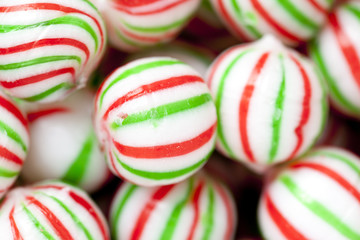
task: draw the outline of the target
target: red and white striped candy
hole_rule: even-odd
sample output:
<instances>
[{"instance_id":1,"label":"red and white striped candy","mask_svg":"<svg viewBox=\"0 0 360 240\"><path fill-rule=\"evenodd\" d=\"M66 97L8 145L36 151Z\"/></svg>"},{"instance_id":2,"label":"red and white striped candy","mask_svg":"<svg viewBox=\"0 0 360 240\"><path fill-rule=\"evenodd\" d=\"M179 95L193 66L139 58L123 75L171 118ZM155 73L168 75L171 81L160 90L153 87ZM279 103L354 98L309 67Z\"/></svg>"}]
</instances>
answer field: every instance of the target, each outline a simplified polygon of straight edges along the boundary
<instances>
[{"instance_id":1,"label":"red and white striped candy","mask_svg":"<svg viewBox=\"0 0 360 240\"><path fill-rule=\"evenodd\" d=\"M196 175L178 184L158 187L145 188L127 183L123 184L117 192L111 206L110 217L113 238L121 240L139 240L144 239L148 240L159 239L186 239L190 240L199 239L221 239L228 240L233 239L236 223L236 211L233 198L224 186L213 180L202 175Z\"/></svg>"},{"instance_id":2,"label":"red and white striped candy","mask_svg":"<svg viewBox=\"0 0 360 240\"><path fill-rule=\"evenodd\" d=\"M105 149L109 166L113 173L137 184L146 186L163 185L179 182L197 171L205 164L213 149L215 140L217 119L215 107L207 86L197 72L187 65L176 59L164 57L151 57L137 60L121 67L108 77L98 91L95 106L95 123L98 136Z\"/></svg>"},{"instance_id":3,"label":"red and white striped candy","mask_svg":"<svg viewBox=\"0 0 360 240\"><path fill-rule=\"evenodd\" d=\"M1 204L0 211L0 235L2 240L24 239L22 240L45 239L80 240L94 239L99 240L110 240L110 236L105 219L101 212L92 200L81 190L60 182L45 182L27 187L19 187L9 192Z\"/></svg>"},{"instance_id":4,"label":"red and white striped candy","mask_svg":"<svg viewBox=\"0 0 360 240\"><path fill-rule=\"evenodd\" d=\"M353 154L344 150L331 147L316 150L308 154L292 163L277 176L267 187L263 192L259 207L259 219L260 228L264 238L269 240L296 239L300 240L311 239L327 239L331 240L360 239L360 159Z\"/></svg>"},{"instance_id":5,"label":"red and white striped candy","mask_svg":"<svg viewBox=\"0 0 360 240\"><path fill-rule=\"evenodd\" d=\"M102 5L102 11L107 24L110 41L113 45L122 50L127 51L133 51L161 43L167 42L174 39L191 18L199 5L201 0L174 0L170 1L158 0L140 0L136 1L124 0L106 0Z\"/></svg>"},{"instance_id":6,"label":"red and white striped candy","mask_svg":"<svg viewBox=\"0 0 360 240\"><path fill-rule=\"evenodd\" d=\"M326 95L322 85L310 61L291 50L284 47L281 43L271 36L268 36L259 41L251 44L236 46L224 52L217 58L208 71L208 84L213 95L218 113L218 137L217 146L220 151L231 158L241 161L260 170L271 164L295 158L311 147L323 128L327 113Z\"/></svg>"},{"instance_id":7,"label":"red and white striped candy","mask_svg":"<svg viewBox=\"0 0 360 240\"><path fill-rule=\"evenodd\" d=\"M311 39L326 20L326 16L331 8L334 0L261 0L210 0L219 16L228 28L234 35L243 40L249 41L257 39L266 34L273 34L287 44L292 45L296 45Z\"/></svg>"},{"instance_id":8,"label":"red and white striped candy","mask_svg":"<svg viewBox=\"0 0 360 240\"><path fill-rule=\"evenodd\" d=\"M104 51L106 38L103 20L95 6L87 0L64 0L60 1L54 0L3 0L0 5L0 84L10 95L29 101L37 101L46 102L58 100L73 90L84 86L92 72L98 63Z\"/></svg>"},{"instance_id":9,"label":"red and white striped candy","mask_svg":"<svg viewBox=\"0 0 360 240\"><path fill-rule=\"evenodd\" d=\"M17 106L4 94L0 90L0 199L15 181L21 170L29 148L29 135L28 122L27 120Z\"/></svg>"},{"instance_id":10,"label":"red and white striped candy","mask_svg":"<svg viewBox=\"0 0 360 240\"><path fill-rule=\"evenodd\" d=\"M26 183L32 183L47 179L60 179L80 187L89 192L95 191L101 187L107 179L110 173L96 137L91 119L94 94L87 90L81 90L64 101L53 104L42 105L33 110L29 110L27 114L30 124L31 139L32 144L25 164L21 174Z\"/></svg>"},{"instance_id":11,"label":"red and white striped candy","mask_svg":"<svg viewBox=\"0 0 360 240\"><path fill-rule=\"evenodd\" d=\"M332 102L338 110L350 116L360 119L360 1L350 1L339 6L334 13L330 14L328 23L320 33L314 42L311 46L311 56L317 64L329 87Z\"/></svg>"}]
</instances>

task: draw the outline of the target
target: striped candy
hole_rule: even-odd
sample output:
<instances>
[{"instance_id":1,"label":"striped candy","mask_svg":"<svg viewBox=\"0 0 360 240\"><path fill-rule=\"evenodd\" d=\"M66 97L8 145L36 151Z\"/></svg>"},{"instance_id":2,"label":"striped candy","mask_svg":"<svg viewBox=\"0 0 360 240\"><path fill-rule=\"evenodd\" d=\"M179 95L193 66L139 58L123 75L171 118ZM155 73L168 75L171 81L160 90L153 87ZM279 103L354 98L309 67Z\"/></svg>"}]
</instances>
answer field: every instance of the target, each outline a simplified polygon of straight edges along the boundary
<instances>
[{"instance_id":1,"label":"striped candy","mask_svg":"<svg viewBox=\"0 0 360 240\"><path fill-rule=\"evenodd\" d=\"M0 84L10 95L29 101L35 101L48 102L58 100L77 88L84 86L89 76L98 63L104 51L105 37L104 24L98 11L93 4L86 0L7 0L2 0L0 5Z\"/></svg>"},{"instance_id":2,"label":"striped candy","mask_svg":"<svg viewBox=\"0 0 360 240\"><path fill-rule=\"evenodd\" d=\"M217 146L220 151L231 158L242 161L250 166L255 167L261 170L267 165L291 159L306 151L312 145L323 128L327 112L327 105L325 91L310 62L293 51L284 47L281 43L271 36L268 36L259 41L251 44L236 46L226 51L217 58L210 68L208 74L208 84L212 93L217 107L218 119L218 137Z\"/></svg>"},{"instance_id":3,"label":"striped candy","mask_svg":"<svg viewBox=\"0 0 360 240\"><path fill-rule=\"evenodd\" d=\"M291 45L296 45L312 38L325 21L328 12L333 4L334 0L210 0L214 8L224 23L233 34L242 40L249 41L257 39L266 34L272 34L276 36L285 43Z\"/></svg>"},{"instance_id":4,"label":"striped candy","mask_svg":"<svg viewBox=\"0 0 360 240\"><path fill-rule=\"evenodd\" d=\"M316 150L308 154L301 159L292 163L275 178L267 187L263 193L259 207L259 222L261 230L265 239L273 240L290 239L288 240L317 239L339 240L346 239L360 239L360 159L351 153L341 149L333 148L330 147Z\"/></svg>"},{"instance_id":5,"label":"striped candy","mask_svg":"<svg viewBox=\"0 0 360 240\"><path fill-rule=\"evenodd\" d=\"M134 61L118 69L108 77L98 91L95 106L95 123L98 136L105 149L109 166L113 173L139 185L148 186L163 185L177 182L182 180L199 170L207 160L213 150L216 132L216 111L208 89L199 74L187 65L175 59L163 57L152 57Z\"/></svg>"},{"instance_id":6,"label":"striped candy","mask_svg":"<svg viewBox=\"0 0 360 240\"><path fill-rule=\"evenodd\" d=\"M236 224L236 210L232 197L224 186L213 180L202 175L197 175L177 184L158 187L146 188L126 183L121 186L117 192L112 203L110 213L110 219L113 239L130 240L175 239L184 239L193 240L197 239L230 240L233 236Z\"/></svg>"},{"instance_id":7,"label":"striped candy","mask_svg":"<svg viewBox=\"0 0 360 240\"><path fill-rule=\"evenodd\" d=\"M360 119L360 1L351 1L342 5L333 13L329 15L329 22L316 39L311 46L311 55L321 71L329 86L331 99L337 109L346 114Z\"/></svg>"},{"instance_id":8,"label":"striped candy","mask_svg":"<svg viewBox=\"0 0 360 240\"><path fill-rule=\"evenodd\" d=\"M29 135L28 122L21 111L18 108L7 96L0 91L0 199L15 181L22 167L28 151L29 143Z\"/></svg>"},{"instance_id":9,"label":"striped candy","mask_svg":"<svg viewBox=\"0 0 360 240\"><path fill-rule=\"evenodd\" d=\"M202 0L173 0L169 1L159 0L140 0L136 1L124 0L107 0L102 8L107 25L111 43L118 48L125 51L133 51L161 43L167 42L175 38L182 29L191 18Z\"/></svg>"},{"instance_id":10,"label":"striped candy","mask_svg":"<svg viewBox=\"0 0 360 240\"><path fill-rule=\"evenodd\" d=\"M38 239L85 240L110 240L110 236L106 222L104 217L93 201L82 191L69 185L59 182L44 182L33 186L16 188L7 194L0 207L0 235L2 240L29 240Z\"/></svg>"},{"instance_id":11,"label":"striped candy","mask_svg":"<svg viewBox=\"0 0 360 240\"><path fill-rule=\"evenodd\" d=\"M160 56L165 56L175 58L180 60L192 67L197 71L204 77L207 70L211 63L215 57L213 53L206 48L190 44L185 42L179 41L175 41L170 44L163 45L145 50L134 54L130 55L129 59L132 60L141 58L145 57Z\"/></svg>"},{"instance_id":12,"label":"striped candy","mask_svg":"<svg viewBox=\"0 0 360 240\"><path fill-rule=\"evenodd\" d=\"M22 172L22 176L27 183L31 183L42 180L49 179L60 179L78 186L89 192L93 192L102 187L109 176L109 171L95 134L91 119L94 94L87 90L83 90L73 95L65 101L55 104L50 104L39 107L35 110L30 110L27 115L30 123L31 140L32 145Z\"/></svg>"}]
</instances>

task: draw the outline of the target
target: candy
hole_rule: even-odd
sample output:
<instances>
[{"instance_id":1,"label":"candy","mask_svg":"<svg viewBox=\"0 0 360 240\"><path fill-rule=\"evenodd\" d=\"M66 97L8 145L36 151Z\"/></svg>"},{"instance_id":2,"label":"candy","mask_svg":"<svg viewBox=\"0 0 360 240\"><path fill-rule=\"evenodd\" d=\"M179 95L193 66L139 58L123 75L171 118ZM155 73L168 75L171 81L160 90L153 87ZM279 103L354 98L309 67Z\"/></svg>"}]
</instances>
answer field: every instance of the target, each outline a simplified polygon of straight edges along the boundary
<instances>
[{"instance_id":1,"label":"candy","mask_svg":"<svg viewBox=\"0 0 360 240\"><path fill-rule=\"evenodd\" d=\"M259 208L259 222L261 230L265 239L332 239L336 240L347 239L360 239L360 233L359 229L360 219L360 159L351 153L341 149L333 148L329 147L313 151L302 158L292 163L277 176L267 187L263 192Z\"/></svg>"},{"instance_id":2,"label":"candy","mask_svg":"<svg viewBox=\"0 0 360 240\"><path fill-rule=\"evenodd\" d=\"M199 74L186 64L175 59L163 57L152 57L134 61L118 69L108 77L98 91L95 106L95 125L98 137L106 152L109 166L113 173L139 185L150 186L171 184L182 180L199 170L209 157L214 146L216 131L216 111L208 89Z\"/></svg>"},{"instance_id":3,"label":"candy","mask_svg":"<svg viewBox=\"0 0 360 240\"><path fill-rule=\"evenodd\" d=\"M148 188L140 187L127 183L122 185L117 192L111 206L110 217L113 238L125 240L130 239L199 239L221 239L228 240L232 239L234 233L236 221L235 206L232 198L224 186L213 180L202 175L198 175L177 184L164 186Z\"/></svg>"},{"instance_id":4,"label":"candy","mask_svg":"<svg viewBox=\"0 0 360 240\"><path fill-rule=\"evenodd\" d=\"M324 122L327 116L327 106L326 95L320 80L317 76L310 61L291 50L284 47L281 43L270 35L259 41L251 44L236 46L226 51L217 58L210 68L208 74L208 84L213 95L218 115L218 134L217 149L229 157L243 162L256 170L261 171L271 164L291 159L303 153L312 145L323 128Z\"/></svg>"},{"instance_id":5,"label":"candy","mask_svg":"<svg viewBox=\"0 0 360 240\"><path fill-rule=\"evenodd\" d=\"M29 145L29 136L28 123L22 112L19 109L13 102L0 91L0 199L15 181L22 167L28 151Z\"/></svg>"},{"instance_id":6,"label":"candy","mask_svg":"<svg viewBox=\"0 0 360 240\"><path fill-rule=\"evenodd\" d=\"M128 51L133 51L161 43L167 42L175 38L176 36L186 24L196 10L200 3L200 0L175 0L171 1L155 0L142 0L138 1L120 0L109 0L103 2L101 8L107 23L110 41L112 44L121 50Z\"/></svg>"},{"instance_id":7,"label":"candy","mask_svg":"<svg viewBox=\"0 0 360 240\"><path fill-rule=\"evenodd\" d=\"M98 208L94 203L84 192L69 185L58 182L44 182L33 186L25 187L19 187L9 192L6 196L1 205L0 224L0 231L1 239L7 240L18 239L28 240L39 239L55 239L78 240L87 239L110 240L108 228L104 217Z\"/></svg>"},{"instance_id":8,"label":"candy","mask_svg":"<svg viewBox=\"0 0 360 240\"><path fill-rule=\"evenodd\" d=\"M93 94L87 90L83 90L69 97L66 101L55 104L42 105L35 110L30 110L27 115L30 122L31 141L32 145L22 172L22 177L27 183L31 183L42 180L49 179L61 179L65 181L81 187L87 191L92 192L100 188L108 178L109 172L106 162L98 144L93 127L91 119L93 102Z\"/></svg>"},{"instance_id":9,"label":"candy","mask_svg":"<svg viewBox=\"0 0 360 240\"><path fill-rule=\"evenodd\" d=\"M50 0L45 2L38 0L27 1L21 0L6 0L0 2L0 17L1 21L0 30L1 35L0 42L0 85L11 95L29 101L35 101L48 102L57 100L63 97L73 90L84 86L89 76L98 63L104 51L105 35L104 23L98 11L93 4L86 0Z\"/></svg>"},{"instance_id":10,"label":"candy","mask_svg":"<svg viewBox=\"0 0 360 240\"><path fill-rule=\"evenodd\" d=\"M311 39L326 20L326 16L332 5L333 0L328 1L320 0L304 0L300 1L290 0L236 0L210 0L219 16L231 32L240 39L248 41L257 39L266 34L273 34L287 44L292 45L296 45L301 42Z\"/></svg>"},{"instance_id":11,"label":"candy","mask_svg":"<svg viewBox=\"0 0 360 240\"><path fill-rule=\"evenodd\" d=\"M351 1L342 5L333 13L329 15L329 22L321 32L311 46L311 56L317 64L320 70L327 82L330 90L330 94L332 102L337 109L343 113L360 119L360 31L360 1Z\"/></svg>"}]
</instances>

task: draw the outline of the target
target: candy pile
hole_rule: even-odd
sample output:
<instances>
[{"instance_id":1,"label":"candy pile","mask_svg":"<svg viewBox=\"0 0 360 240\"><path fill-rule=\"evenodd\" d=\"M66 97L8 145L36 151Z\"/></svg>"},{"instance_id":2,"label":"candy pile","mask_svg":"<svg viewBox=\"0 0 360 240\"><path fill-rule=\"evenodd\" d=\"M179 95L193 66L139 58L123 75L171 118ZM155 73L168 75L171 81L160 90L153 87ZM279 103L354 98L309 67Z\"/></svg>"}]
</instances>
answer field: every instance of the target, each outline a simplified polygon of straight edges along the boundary
<instances>
[{"instance_id":1,"label":"candy pile","mask_svg":"<svg viewBox=\"0 0 360 240\"><path fill-rule=\"evenodd\" d=\"M270 239L360 239L360 162L358 145L360 110L360 0L58 0L0 0L0 239L125 240Z\"/></svg>"}]
</instances>

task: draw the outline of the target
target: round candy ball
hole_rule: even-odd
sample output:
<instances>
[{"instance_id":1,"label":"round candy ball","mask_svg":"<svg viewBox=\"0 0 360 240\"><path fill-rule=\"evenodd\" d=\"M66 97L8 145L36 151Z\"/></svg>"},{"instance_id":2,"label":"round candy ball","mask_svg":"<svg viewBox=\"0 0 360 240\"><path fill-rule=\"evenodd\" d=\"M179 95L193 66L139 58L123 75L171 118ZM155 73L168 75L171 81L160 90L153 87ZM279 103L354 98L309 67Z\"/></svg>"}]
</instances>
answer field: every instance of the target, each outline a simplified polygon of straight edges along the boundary
<instances>
[{"instance_id":1,"label":"round candy ball","mask_svg":"<svg viewBox=\"0 0 360 240\"><path fill-rule=\"evenodd\" d=\"M136 184L145 186L164 185L179 182L199 170L207 160L213 149L215 140L217 119L215 107L208 89L203 80L197 72L187 65L176 59L163 57L141 58L119 68L107 78L97 92L95 107L95 125L99 139L105 150L110 168L116 176L120 176Z\"/></svg>"},{"instance_id":2,"label":"round candy ball","mask_svg":"<svg viewBox=\"0 0 360 240\"><path fill-rule=\"evenodd\" d=\"M96 7L90 1L76 0L50 0L45 2L40 0L29 1L21 0L5 0L0 3L1 34L0 43L0 85L5 89L7 93L15 97L30 101L48 102L58 100L77 88L83 87L102 56L106 39L106 35L103 21Z\"/></svg>"},{"instance_id":3,"label":"round candy ball","mask_svg":"<svg viewBox=\"0 0 360 240\"><path fill-rule=\"evenodd\" d=\"M338 110L347 115L360 119L360 31L360 1L350 1L338 7L335 12L329 15L328 22L316 39L311 45L311 55L318 66L329 87L332 102Z\"/></svg>"},{"instance_id":4,"label":"round candy ball","mask_svg":"<svg viewBox=\"0 0 360 240\"><path fill-rule=\"evenodd\" d=\"M157 239L221 239L228 240L233 239L236 223L236 212L234 200L225 187L214 180L202 175L197 175L177 184L158 187L145 188L127 183L123 184L117 192L111 205L110 218L113 238L122 240L135 239L144 239L148 240Z\"/></svg>"},{"instance_id":5,"label":"round candy ball","mask_svg":"<svg viewBox=\"0 0 360 240\"><path fill-rule=\"evenodd\" d=\"M327 1L321 0L231 0L210 0L218 15L231 32L237 37L243 40L248 41L254 40L259 38L265 34L273 34L287 44L294 45L304 42L314 37L318 30L326 20L326 17L333 4L334 0Z\"/></svg>"},{"instance_id":6,"label":"round candy ball","mask_svg":"<svg viewBox=\"0 0 360 240\"><path fill-rule=\"evenodd\" d=\"M326 95L322 84L309 60L284 46L272 36L267 36L260 41L249 44L236 46L222 53L213 63L208 72L208 84L213 95L218 115L218 134L217 149L226 155L260 171L272 164L297 157L311 147L321 132L327 115L327 106Z\"/></svg>"},{"instance_id":7,"label":"round candy ball","mask_svg":"<svg viewBox=\"0 0 360 240\"><path fill-rule=\"evenodd\" d=\"M353 154L344 150L331 147L316 150L293 162L279 173L277 177L265 188L260 202L258 214L260 228L264 238L269 240L288 239L327 239L331 240L352 239L360 239L360 233L359 227L360 223L360 159Z\"/></svg>"},{"instance_id":8,"label":"round candy ball","mask_svg":"<svg viewBox=\"0 0 360 240\"><path fill-rule=\"evenodd\" d=\"M173 1L155 0L143 0L139 1L121 0L102 0L99 4L104 16L107 26L109 34L110 42L115 46L121 50L130 52L169 41L175 38L178 34L191 18L202 0L177 0Z\"/></svg>"},{"instance_id":9,"label":"round candy ball","mask_svg":"<svg viewBox=\"0 0 360 240\"><path fill-rule=\"evenodd\" d=\"M0 225L1 239L7 240L14 239L32 240L35 239L55 239L78 240L89 239L110 240L110 236L105 219L101 212L92 200L81 190L59 182L44 182L28 187L19 187L9 192L6 196L1 205Z\"/></svg>"},{"instance_id":10,"label":"round candy ball","mask_svg":"<svg viewBox=\"0 0 360 240\"><path fill-rule=\"evenodd\" d=\"M109 177L110 173L96 137L91 118L93 107L94 94L88 90L81 90L64 101L53 104L42 105L28 111L27 114L30 124L31 141L32 143L25 165L21 174L26 183L33 183L41 180L50 179L61 179L65 181L78 186L89 192L93 192L102 187Z\"/></svg>"},{"instance_id":11,"label":"round candy ball","mask_svg":"<svg viewBox=\"0 0 360 240\"><path fill-rule=\"evenodd\" d=\"M15 181L21 170L29 148L29 136L28 121L16 105L4 94L0 90L0 199Z\"/></svg>"}]
</instances>

